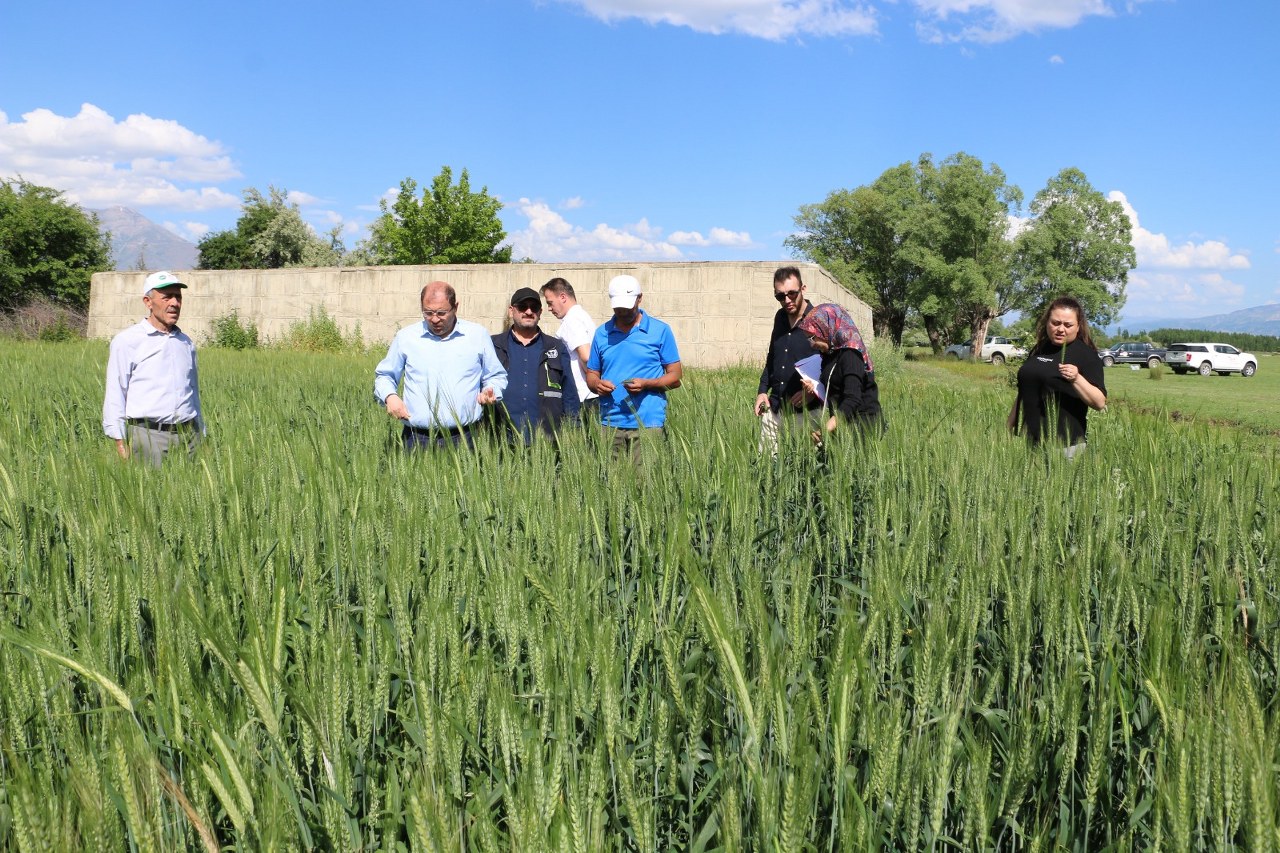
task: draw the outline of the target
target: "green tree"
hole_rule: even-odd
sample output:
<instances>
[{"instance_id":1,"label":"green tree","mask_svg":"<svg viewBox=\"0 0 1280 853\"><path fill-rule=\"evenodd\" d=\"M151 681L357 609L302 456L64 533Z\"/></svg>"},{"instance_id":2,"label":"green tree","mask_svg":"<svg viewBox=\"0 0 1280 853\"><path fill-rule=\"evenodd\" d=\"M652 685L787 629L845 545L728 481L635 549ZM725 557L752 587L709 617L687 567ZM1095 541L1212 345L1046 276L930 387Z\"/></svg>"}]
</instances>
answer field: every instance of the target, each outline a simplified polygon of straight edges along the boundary
<instances>
[{"instance_id":1,"label":"green tree","mask_svg":"<svg viewBox=\"0 0 1280 853\"><path fill-rule=\"evenodd\" d=\"M1008 238L1010 212L1021 208L1022 190L1008 183L1002 170L994 164L987 166L979 159L960 151L935 166L928 154L922 155L917 165L924 202L922 218L912 240L902 250L922 271L912 287L911 301L922 317L935 352L941 351L943 341L970 337L974 338L973 358L979 357L990 321L1020 306L1022 301L1011 272L1012 245Z\"/></svg>"},{"instance_id":2,"label":"green tree","mask_svg":"<svg viewBox=\"0 0 1280 853\"><path fill-rule=\"evenodd\" d=\"M286 267L336 266L341 263L343 254L341 241L336 239L336 232L331 232L328 239L321 238L302 218L297 204L288 202L287 191L271 186L267 197L255 188L246 189L243 194L242 211L235 228L206 235L198 244L199 258L197 266L201 269L270 269Z\"/></svg>"},{"instance_id":3,"label":"green tree","mask_svg":"<svg viewBox=\"0 0 1280 853\"><path fill-rule=\"evenodd\" d=\"M498 216L502 203L489 195L485 186L478 192L471 191L468 171L464 168L456 186L449 166L445 166L418 199L418 184L411 178L404 178L394 204L382 200L380 217L372 224L370 239L360 247L379 264L424 264L510 263L512 247L500 245L507 235Z\"/></svg>"},{"instance_id":4,"label":"green tree","mask_svg":"<svg viewBox=\"0 0 1280 853\"><path fill-rule=\"evenodd\" d=\"M1132 226L1120 203L1109 201L1091 185L1082 170L1066 167L1034 197L1031 207L1032 221L1017 238L1014 269L1024 301L1023 308L1037 314L1057 295L1070 294L1079 299L1086 310L1091 324L1101 327L1113 322L1124 304L1128 273L1137 263L1131 239Z\"/></svg>"},{"instance_id":5,"label":"green tree","mask_svg":"<svg viewBox=\"0 0 1280 853\"><path fill-rule=\"evenodd\" d=\"M98 217L63 199L61 191L18 180L0 180L0 309L13 308L34 297L43 297L81 310L88 305L92 273L111 269L110 236L98 232Z\"/></svg>"},{"instance_id":6,"label":"green tree","mask_svg":"<svg viewBox=\"0 0 1280 853\"><path fill-rule=\"evenodd\" d=\"M924 201L917 171L907 162L884 172L873 184L852 190L835 190L821 203L802 206L794 221L800 232L784 242L795 254L822 265L846 287L872 308L875 335L888 335L895 344L900 346L911 311L909 296L922 271L901 249L911 242L921 218Z\"/></svg>"}]
</instances>

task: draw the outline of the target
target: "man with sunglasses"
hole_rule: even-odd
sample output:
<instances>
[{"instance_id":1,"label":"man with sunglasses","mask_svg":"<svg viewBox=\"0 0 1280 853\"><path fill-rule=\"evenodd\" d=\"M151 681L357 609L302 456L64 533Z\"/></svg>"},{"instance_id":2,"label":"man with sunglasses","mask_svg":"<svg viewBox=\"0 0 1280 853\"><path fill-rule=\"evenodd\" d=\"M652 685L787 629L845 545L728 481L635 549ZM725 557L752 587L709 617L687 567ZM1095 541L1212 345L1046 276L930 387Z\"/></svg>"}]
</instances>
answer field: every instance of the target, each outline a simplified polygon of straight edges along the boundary
<instances>
[{"instance_id":1,"label":"man with sunglasses","mask_svg":"<svg viewBox=\"0 0 1280 853\"><path fill-rule=\"evenodd\" d=\"M498 359L507 371L508 381L502 404L491 410L496 425L512 443L528 445L539 427L549 437L554 438L567 416L571 422L579 416L580 402L570 365L569 348L562 339L542 332L539 325L543 306L538 293L529 287L522 287L513 293L508 310L511 325L507 331L491 336Z\"/></svg>"},{"instance_id":2,"label":"man with sunglasses","mask_svg":"<svg viewBox=\"0 0 1280 853\"><path fill-rule=\"evenodd\" d=\"M761 420L761 433L757 451L763 452L767 449L776 456L778 448L780 429L795 427L801 430L800 434L807 437L822 413L823 402L806 391L795 363L815 354L806 335L798 329L798 324L814 307L806 297L800 271L796 266L778 268L773 277L774 298L780 306L775 316L768 351L753 411Z\"/></svg>"},{"instance_id":3,"label":"man with sunglasses","mask_svg":"<svg viewBox=\"0 0 1280 853\"><path fill-rule=\"evenodd\" d=\"M483 326L457 318L458 304L455 289L444 281L433 281L419 292L423 321L402 329L393 339L387 355L375 369L374 396L391 416L403 422L402 443L406 450L466 445L473 448L472 428L482 415L482 408L499 402L507 384L507 374L497 356L489 333Z\"/></svg>"}]
</instances>

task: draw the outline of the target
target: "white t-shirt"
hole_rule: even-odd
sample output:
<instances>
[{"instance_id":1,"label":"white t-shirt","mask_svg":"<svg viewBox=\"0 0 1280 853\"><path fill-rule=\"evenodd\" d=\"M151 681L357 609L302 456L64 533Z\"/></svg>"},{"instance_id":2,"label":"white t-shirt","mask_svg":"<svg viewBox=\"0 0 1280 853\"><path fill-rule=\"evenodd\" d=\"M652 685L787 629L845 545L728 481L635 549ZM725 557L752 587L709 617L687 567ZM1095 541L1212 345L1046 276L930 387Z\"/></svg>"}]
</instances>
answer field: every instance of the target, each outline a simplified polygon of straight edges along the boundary
<instances>
[{"instance_id":1,"label":"white t-shirt","mask_svg":"<svg viewBox=\"0 0 1280 853\"><path fill-rule=\"evenodd\" d=\"M575 304L569 310L561 321L557 334L569 346L571 361L571 370L578 390L580 401L596 397L587 387L583 370L583 364L577 353L577 348L584 345L590 347L597 325L581 305Z\"/></svg>"}]
</instances>

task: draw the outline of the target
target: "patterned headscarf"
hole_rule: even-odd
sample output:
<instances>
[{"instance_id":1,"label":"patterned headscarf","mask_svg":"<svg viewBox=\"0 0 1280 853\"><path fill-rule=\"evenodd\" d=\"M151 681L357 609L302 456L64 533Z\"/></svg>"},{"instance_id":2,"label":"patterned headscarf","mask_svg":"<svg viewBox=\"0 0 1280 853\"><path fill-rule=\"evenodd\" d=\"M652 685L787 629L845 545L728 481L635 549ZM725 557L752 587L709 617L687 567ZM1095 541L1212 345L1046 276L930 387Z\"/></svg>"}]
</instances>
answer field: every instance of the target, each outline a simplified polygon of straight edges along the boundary
<instances>
[{"instance_id":1,"label":"patterned headscarf","mask_svg":"<svg viewBox=\"0 0 1280 853\"><path fill-rule=\"evenodd\" d=\"M852 318L844 308L836 304L826 303L817 306L802 319L797 326L801 331L828 344L832 352L842 349L853 349L860 353L869 373L874 370L871 357L860 333Z\"/></svg>"}]
</instances>

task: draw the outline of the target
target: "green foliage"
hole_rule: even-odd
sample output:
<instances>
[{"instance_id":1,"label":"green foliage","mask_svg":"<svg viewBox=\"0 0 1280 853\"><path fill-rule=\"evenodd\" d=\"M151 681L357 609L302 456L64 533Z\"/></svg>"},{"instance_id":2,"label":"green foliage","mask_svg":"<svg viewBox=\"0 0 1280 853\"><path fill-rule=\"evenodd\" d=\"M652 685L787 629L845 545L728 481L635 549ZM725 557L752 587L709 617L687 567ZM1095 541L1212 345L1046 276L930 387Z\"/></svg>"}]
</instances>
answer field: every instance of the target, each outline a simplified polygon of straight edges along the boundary
<instances>
[{"instance_id":1,"label":"green foliage","mask_svg":"<svg viewBox=\"0 0 1280 853\"><path fill-rule=\"evenodd\" d=\"M287 191L271 186L267 197L254 188L244 190L242 212L234 229L207 234L198 244L198 269L271 269L287 267L337 266L341 263L344 251L336 229L324 238L319 237L309 225L303 221L297 204L289 202Z\"/></svg>"},{"instance_id":2,"label":"green foliage","mask_svg":"<svg viewBox=\"0 0 1280 853\"><path fill-rule=\"evenodd\" d=\"M503 204L488 194L485 186L478 192L471 191L468 171L464 168L455 186L450 167L444 166L420 199L416 197L418 184L411 178L404 178L394 204L381 201L382 214L371 226L371 237L362 247L378 264L443 264L510 263L512 247L500 245L506 236L498 213Z\"/></svg>"},{"instance_id":3,"label":"green foliage","mask_svg":"<svg viewBox=\"0 0 1280 853\"><path fill-rule=\"evenodd\" d=\"M822 203L802 206L794 221L798 232L784 243L797 255L821 264L872 308L876 333L901 344L905 330L921 323L935 352L951 341L986 339L989 323L1014 310L1033 316L1052 298L1068 292L1082 299L1095 326L1109 323L1124 302L1124 287L1136 257L1130 243L1130 224L1119 203L1106 201L1077 169L1064 169L1034 198L1031 219L1016 239L1009 238L1009 220L1021 210L1023 191L1008 182L1001 169L962 152L935 164L929 154L887 170L869 186L833 191Z\"/></svg>"},{"instance_id":4,"label":"green foliage","mask_svg":"<svg viewBox=\"0 0 1280 853\"><path fill-rule=\"evenodd\" d=\"M254 322L244 323L239 319L238 312L234 311L216 318L213 322L212 334L208 342L208 346L238 350L253 349L259 346L259 330Z\"/></svg>"},{"instance_id":5,"label":"green foliage","mask_svg":"<svg viewBox=\"0 0 1280 853\"><path fill-rule=\"evenodd\" d=\"M1017 237L1015 272L1023 291L1022 307L1033 315L1039 315L1050 301L1060 295L1069 294L1078 298L1085 307L1091 324L1101 327L1110 324L1124 305L1128 271L1136 265L1136 254L1131 242L1131 224L1120 203L1108 200L1090 185L1083 171L1068 167L1054 177L1036 196L1031 205L1032 221Z\"/></svg>"},{"instance_id":6,"label":"green foliage","mask_svg":"<svg viewBox=\"0 0 1280 853\"><path fill-rule=\"evenodd\" d=\"M1256 353L1263 352L1280 352L1280 337L1265 335L1192 329L1160 328L1148 333L1148 339L1159 342L1165 346L1172 343L1185 342L1207 341L1228 344L1239 349Z\"/></svg>"},{"instance_id":7,"label":"green foliage","mask_svg":"<svg viewBox=\"0 0 1280 853\"><path fill-rule=\"evenodd\" d=\"M323 307L312 310L307 320L293 323L284 337L276 344L280 348L304 352L319 353L360 352L365 350L359 324L350 335L345 335L334 320Z\"/></svg>"},{"instance_id":8,"label":"green foliage","mask_svg":"<svg viewBox=\"0 0 1280 853\"><path fill-rule=\"evenodd\" d=\"M691 371L672 399L669 440L633 469L579 432L514 455L481 439L476 454L406 455L387 447L397 428L371 400L368 355L204 351L201 377L212 433L193 464L179 458L160 471L120 463L98 429L103 342L58 347L2 345L0 444L0 681L0 849L935 850L1270 849L1277 835L1280 714L1273 652L1280 644L1273 562L1280 546L1276 443L1114 407L1091 418L1089 451L1074 464L1003 434L1010 389L929 363L904 363L875 351L890 430L880 442L832 442L824 459L798 434L775 464L755 453L759 425L745 413L758 373ZM1134 384L1249 389L1254 381L1138 383Z\"/></svg>"},{"instance_id":9,"label":"green foliage","mask_svg":"<svg viewBox=\"0 0 1280 853\"><path fill-rule=\"evenodd\" d=\"M109 236L99 234L97 216L63 200L61 191L19 180L0 180L0 310L11 309L37 296L80 310L88 306L91 274L111 268Z\"/></svg>"}]
</instances>

